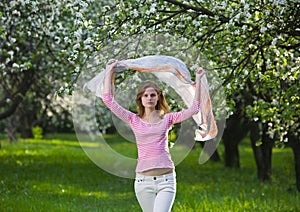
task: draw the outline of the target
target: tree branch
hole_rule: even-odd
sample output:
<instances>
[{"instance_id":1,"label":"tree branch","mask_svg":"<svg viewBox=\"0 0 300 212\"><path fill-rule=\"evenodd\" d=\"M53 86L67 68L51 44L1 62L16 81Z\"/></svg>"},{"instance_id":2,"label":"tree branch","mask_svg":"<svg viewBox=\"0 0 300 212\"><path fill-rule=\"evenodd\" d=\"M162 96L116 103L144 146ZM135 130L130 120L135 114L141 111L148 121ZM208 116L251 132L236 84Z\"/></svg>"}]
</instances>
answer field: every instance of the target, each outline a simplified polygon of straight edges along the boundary
<instances>
[{"instance_id":1,"label":"tree branch","mask_svg":"<svg viewBox=\"0 0 300 212\"><path fill-rule=\"evenodd\" d=\"M187 10L192 10L200 13L211 17L215 17L217 15L211 11L207 9L206 8L193 6L182 3L175 0L167 0L165 1L171 4L176 5L183 8ZM220 16L219 20L222 22L220 23L225 23L229 21L230 19L220 15L219 18Z\"/></svg>"},{"instance_id":2,"label":"tree branch","mask_svg":"<svg viewBox=\"0 0 300 212\"><path fill-rule=\"evenodd\" d=\"M298 49L300 47L300 43L296 43L298 44L290 45L278 45L278 47L288 50L294 49Z\"/></svg>"}]
</instances>

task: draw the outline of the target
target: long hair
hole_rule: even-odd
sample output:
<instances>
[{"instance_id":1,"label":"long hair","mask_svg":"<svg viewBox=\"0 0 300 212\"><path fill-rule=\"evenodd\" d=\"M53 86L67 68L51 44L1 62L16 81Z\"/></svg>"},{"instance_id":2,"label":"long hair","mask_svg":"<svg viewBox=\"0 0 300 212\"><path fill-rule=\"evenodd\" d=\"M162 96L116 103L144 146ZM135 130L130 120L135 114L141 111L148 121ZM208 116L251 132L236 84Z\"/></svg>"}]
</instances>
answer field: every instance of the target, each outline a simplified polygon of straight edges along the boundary
<instances>
[{"instance_id":1,"label":"long hair","mask_svg":"<svg viewBox=\"0 0 300 212\"><path fill-rule=\"evenodd\" d=\"M169 112L170 110L170 109L165 97L162 92L158 85L153 82L149 81L146 81L141 84L138 90L137 97L136 95L136 100L137 112L139 117L143 117L145 112L145 108L142 104L141 96L142 97L144 93L147 88L154 88L156 91L158 95L158 101L156 107L154 108L160 112L160 115L163 115Z\"/></svg>"}]
</instances>

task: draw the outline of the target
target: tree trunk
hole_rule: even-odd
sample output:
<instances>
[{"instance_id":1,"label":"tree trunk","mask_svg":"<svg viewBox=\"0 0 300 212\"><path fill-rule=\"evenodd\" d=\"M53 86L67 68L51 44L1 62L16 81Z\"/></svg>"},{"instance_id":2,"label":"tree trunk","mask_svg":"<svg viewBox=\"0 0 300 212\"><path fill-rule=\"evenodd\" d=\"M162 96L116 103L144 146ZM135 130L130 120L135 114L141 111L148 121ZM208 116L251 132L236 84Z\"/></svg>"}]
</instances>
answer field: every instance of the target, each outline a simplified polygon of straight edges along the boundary
<instances>
[{"instance_id":1,"label":"tree trunk","mask_svg":"<svg viewBox=\"0 0 300 212\"><path fill-rule=\"evenodd\" d=\"M296 179L296 186L298 191L300 191L300 140L296 138L297 137L293 135L289 135L289 145L292 149L294 154L295 167Z\"/></svg>"},{"instance_id":2,"label":"tree trunk","mask_svg":"<svg viewBox=\"0 0 300 212\"><path fill-rule=\"evenodd\" d=\"M32 128L32 124L31 123L33 122L30 116L31 115L27 116L26 114L24 115L22 115L20 120L22 121L22 126L20 126L20 131L22 139L23 138L33 138Z\"/></svg>"},{"instance_id":3,"label":"tree trunk","mask_svg":"<svg viewBox=\"0 0 300 212\"><path fill-rule=\"evenodd\" d=\"M229 139L225 139L223 138L224 145L225 149L225 166L227 167L236 168L240 168L240 158L239 156L238 145L240 143L235 140Z\"/></svg>"},{"instance_id":4,"label":"tree trunk","mask_svg":"<svg viewBox=\"0 0 300 212\"><path fill-rule=\"evenodd\" d=\"M240 168L240 159L238 147L239 143L245 138L248 132L248 128L244 122L244 120L237 114L232 114L228 119L226 123L226 127L223 134L223 140L225 151L225 166L227 167L236 168Z\"/></svg>"},{"instance_id":5,"label":"tree trunk","mask_svg":"<svg viewBox=\"0 0 300 212\"><path fill-rule=\"evenodd\" d=\"M266 133L266 129L263 128L261 140L261 144L258 144L259 140L259 127L256 123L251 126L251 135L250 135L252 147L254 154L255 159L257 168L257 175L259 180L264 181L269 181L272 173L272 149L274 144L274 140L270 138L269 137Z\"/></svg>"},{"instance_id":6,"label":"tree trunk","mask_svg":"<svg viewBox=\"0 0 300 212\"><path fill-rule=\"evenodd\" d=\"M9 138L10 142L17 142L18 140L16 133L17 131L17 126L16 122L17 124L18 122L14 115L11 116L6 119L5 118L4 124L5 122L5 131L7 134Z\"/></svg>"}]
</instances>

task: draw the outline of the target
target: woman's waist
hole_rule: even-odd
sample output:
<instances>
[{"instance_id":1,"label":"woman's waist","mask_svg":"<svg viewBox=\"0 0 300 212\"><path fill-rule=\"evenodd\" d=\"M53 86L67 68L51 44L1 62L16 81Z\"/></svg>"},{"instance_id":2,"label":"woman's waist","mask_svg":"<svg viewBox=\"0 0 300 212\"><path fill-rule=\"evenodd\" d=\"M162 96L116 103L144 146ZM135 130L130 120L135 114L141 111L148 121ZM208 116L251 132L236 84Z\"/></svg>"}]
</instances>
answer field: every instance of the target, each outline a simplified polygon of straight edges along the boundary
<instances>
[{"instance_id":1,"label":"woman's waist","mask_svg":"<svg viewBox=\"0 0 300 212\"><path fill-rule=\"evenodd\" d=\"M137 176L139 175L140 176L160 176L174 173L174 169L172 168L153 168L155 169L146 170L148 171L139 172L138 171Z\"/></svg>"}]
</instances>

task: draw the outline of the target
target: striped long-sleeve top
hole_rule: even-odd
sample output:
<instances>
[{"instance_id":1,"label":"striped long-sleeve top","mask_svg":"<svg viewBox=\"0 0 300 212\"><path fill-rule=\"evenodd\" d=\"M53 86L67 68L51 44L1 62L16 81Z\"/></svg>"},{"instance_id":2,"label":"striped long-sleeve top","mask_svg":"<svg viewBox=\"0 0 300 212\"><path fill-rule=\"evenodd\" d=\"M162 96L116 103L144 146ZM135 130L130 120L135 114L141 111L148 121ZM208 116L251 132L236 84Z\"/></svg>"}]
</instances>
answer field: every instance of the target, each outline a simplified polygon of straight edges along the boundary
<instances>
[{"instance_id":1,"label":"striped long-sleeve top","mask_svg":"<svg viewBox=\"0 0 300 212\"><path fill-rule=\"evenodd\" d=\"M168 113L163 116L162 120L156 123L148 123L144 121L136 114L124 108L115 101L110 93L102 94L102 99L106 106L119 118L128 124L129 124L135 136L138 150L138 161L136 169L136 172L142 172L153 169L158 168L174 168L174 164L172 160L169 152L168 143L168 134L170 127L174 124L178 123L187 119L191 117L195 114L200 110L200 101L194 101L192 105L188 109L184 109L178 112L174 112Z\"/></svg>"}]
</instances>

